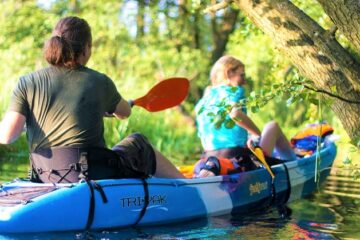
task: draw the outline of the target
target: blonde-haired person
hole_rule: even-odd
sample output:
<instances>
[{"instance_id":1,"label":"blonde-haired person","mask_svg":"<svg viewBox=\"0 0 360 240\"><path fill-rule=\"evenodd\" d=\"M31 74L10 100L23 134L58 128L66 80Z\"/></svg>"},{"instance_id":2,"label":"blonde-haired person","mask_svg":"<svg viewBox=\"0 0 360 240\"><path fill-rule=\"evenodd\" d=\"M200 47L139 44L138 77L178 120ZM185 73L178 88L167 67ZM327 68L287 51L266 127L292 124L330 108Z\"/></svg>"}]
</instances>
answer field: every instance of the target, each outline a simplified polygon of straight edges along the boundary
<instances>
[{"instance_id":1,"label":"blonde-haired person","mask_svg":"<svg viewBox=\"0 0 360 240\"><path fill-rule=\"evenodd\" d=\"M207 87L202 98L200 99L195 108L198 134L201 140L204 151L201 158L205 160L212 156L231 159L247 158L252 154L247 147L249 134L254 136L260 138L259 144L267 155L271 156L275 148L281 159L294 159L296 157L288 141L277 123L273 121L267 124L261 132L254 122L246 115L246 106L238 107L233 107L230 113L224 108L229 105L234 105L245 98L245 92L243 86L245 83L245 65L239 60L232 56L222 56L213 66L210 75L211 85ZM225 120L221 125L215 124L213 117L218 113L226 113ZM213 171L209 171L214 164L212 162L209 169L202 169L200 177L215 175ZM231 120L235 122L235 126L227 125Z\"/></svg>"},{"instance_id":2,"label":"blonde-haired person","mask_svg":"<svg viewBox=\"0 0 360 240\"><path fill-rule=\"evenodd\" d=\"M86 20L73 16L61 18L56 25L50 38L44 45L44 56L50 66L21 77L13 93L10 103L9 109L0 125L0 144L8 144L16 140L21 133L26 122L27 136L30 152L30 157L33 173L32 180L43 182L77 182L82 175L90 179L94 179L155 176L169 178L183 178L182 174L160 152L153 148L144 135L138 134L133 134L124 139L111 150L106 149L103 118L106 113L111 114L117 118L122 119L129 117L131 113L131 108L127 101L121 96L112 80L104 74L85 66L91 57L92 39L91 29Z\"/></svg>"}]
</instances>

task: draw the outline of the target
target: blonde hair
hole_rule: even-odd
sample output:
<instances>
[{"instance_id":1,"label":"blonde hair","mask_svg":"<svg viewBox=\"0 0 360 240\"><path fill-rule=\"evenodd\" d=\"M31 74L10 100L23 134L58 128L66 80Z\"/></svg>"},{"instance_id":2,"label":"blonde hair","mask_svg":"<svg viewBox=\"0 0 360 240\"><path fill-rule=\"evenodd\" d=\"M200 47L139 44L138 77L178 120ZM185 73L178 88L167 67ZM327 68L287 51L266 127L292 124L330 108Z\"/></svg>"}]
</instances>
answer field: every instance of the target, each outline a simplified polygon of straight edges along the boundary
<instances>
[{"instance_id":1,"label":"blonde hair","mask_svg":"<svg viewBox=\"0 0 360 240\"><path fill-rule=\"evenodd\" d=\"M225 80L229 79L229 75L228 77L229 72L234 71L240 67L244 67L244 65L241 61L236 58L232 56L227 55L218 59L213 66L210 73L210 80L212 85L217 85L224 82Z\"/></svg>"}]
</instances>

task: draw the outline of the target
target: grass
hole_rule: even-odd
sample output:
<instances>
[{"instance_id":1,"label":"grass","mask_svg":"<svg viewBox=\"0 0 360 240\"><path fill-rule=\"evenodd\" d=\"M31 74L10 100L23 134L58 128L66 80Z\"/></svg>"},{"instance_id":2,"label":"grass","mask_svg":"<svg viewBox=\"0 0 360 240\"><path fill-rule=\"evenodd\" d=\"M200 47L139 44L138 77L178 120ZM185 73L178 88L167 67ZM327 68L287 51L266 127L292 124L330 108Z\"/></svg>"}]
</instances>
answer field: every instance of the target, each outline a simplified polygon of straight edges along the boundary
<instances>
[{"instance_id":1,"label":"grass","mask_svg":"<svg viewBox=\"0 0 360 240\"><path fill-rule=\"evenodd\" d=\"M132 116L129 120L119 121L115 119L106 119L105 136L108 146L111 147L123 138L132 133L139 132L147 136L152 145L170 159L174 164L179 165L195 162L199 157L201 153L201 148L200 139L197 137L195 128L187 123L181 115L175 110L168 110L161 112L153 113L149 113L142 109L134 107Z\"/></svg>"},{"instance_id":2,"label":"grass","mask_svg":"<svg viewBox=\"0 0 360 240\"><path fill-rule=\"evenodd\" d=\"M159 150L177 166L192 164L199 159L202 150L200 140L197 136L195 127L188 124L182 115L174 109L171 109L160 112L150 113L143 109L138 107L134 107L133 112L130 118L126 120L118 120L114 118L109 118L105 120L105 137L108 147L111 147L128 135L132 133L139 132L147 136L153 146ZM24 134L18 141L11 145L0 145L0 181L9 180L17 176L25 176L28 168L28 158L27 160L28 148ZM335 165L355 169L354 173L360 175L359 171L355 171L359 168L358 161L360 158L360 153L352 148L355 148L349 142L349 140L338 119L334 118L334 120L328 122L335 128L335 134L340 135L340 139L337 143L339 152ZM5 113L11 92L9 89L13 87L13 84L7 84L6 87L1 89L2 99L0 106L0 118ZM125 85L119 87L126 93L130 92L131 96L123 96L127 98L142 96L154 83L140 89L138 88L134 91L129 91L135 87ZM260 127L264 125L267 120L264 114L259 113L255 114L249 114ZM304 126L283 128L287 136L293 136L298 130ZM267 108L261 111L268 111Z\"/></svg>"},{"instance_id":3,"label":"grass","mask_svg":"<svg viewBox=\"0 0 360 240\"><path fill-rule=\"evenodd\" d=\"M150 113L143 109L135 107L130 118L125 120L120 120L113 118L107 118L105 121L105 137L108 147L110 148L131 133L139 132L147 136L152 145L156 148L172 161L175 165L179 166L187 164L191 164L199 159L201 152L201 145L194 127L187 124L183 117L175 109L166 110L162 112ZM25 177L27 173L29 165L28 160L28 149L24 133L16 142L10 145L0 145L0 181L7 181L17 177Z\"/></svg>"}]
</instances>

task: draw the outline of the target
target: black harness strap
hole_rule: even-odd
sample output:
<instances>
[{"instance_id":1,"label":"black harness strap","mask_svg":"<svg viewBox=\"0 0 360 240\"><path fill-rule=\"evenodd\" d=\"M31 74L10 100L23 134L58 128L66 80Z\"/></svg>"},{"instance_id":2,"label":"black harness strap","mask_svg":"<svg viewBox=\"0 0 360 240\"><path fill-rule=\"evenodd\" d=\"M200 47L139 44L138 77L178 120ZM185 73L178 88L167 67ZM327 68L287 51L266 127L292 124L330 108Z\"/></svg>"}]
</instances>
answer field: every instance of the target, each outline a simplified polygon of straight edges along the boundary
<instances>
[{"instance_id":1,"label":"black harness strap","mask_svg":"<svg viewBox=\"0 0 360 240\"><path fill-rule=\"evenodd\" d=\"M141 178L142 183L143 183L145 197L144 195L144 205L140 213L138 218L134 224L133 226L136 226L141 220L144 216L146 212L147 208L149 204L149 193L148 184L145 178Z\"/></svg>"},{"instance_id":2,"label":"black harness strap","mask_svg":"<svg viewBox=\"0 0 360 240\"><path fill-rule=\"evenodd\" d=\"M273 189L274 195L272 203L273 204L277 205L279 207L285 204L286 204L290 197L291 191L291 185L290 181L289 172L287 167L285 163L282 164L285 170L287 181L287 189L285 194L283 198L282 196L282 199L277 199L277 195L275 191L275 185L273 182Z\"/></svg>"},{"instance_id":3,"label":"black harness strap","mask_svg":"<svg viewBox=\"0 0 360 240\"><path fill-rule=\"evenodd\" d=\"M275 179L272 178L271 187L271 197L270 206L272 206L276 203L277 197L277 195L275 185Z\"/></svg>"},{"instance_id":4,"label":"black harness strap","mask_svg":"<svg viewBox=\"0 0 360 240\"><path fill-rule=\"evenodd\" d=\"M283 165L286 173L287 179L287 189L285 194L281 200L281 202L277 203L277 206L278 212L282 219L283 218L288 218L290 215L291 217L291 209L286 206L286 204L288 201L290 197L291 193L291 185L290 181L289 172L287 167L284 163Z\"/></svg>"},{"instance_id":5,"label":"black harness strap","mask_svg":"<svg viewBox=\"0 0 360 240\"><path fill-rule=\"evenodd\" d=\"M88 217L86 225L85 230L89 230L91 227L94 220L95 212L95 190L99 191L100 194L104 203L107 203L108 201L105 193L103 189L97 182L86 179L85 180L86 182L89 187L90 193L90 200Z\"/></svg>"},{"instance_id":6,"label":"black harness strap","mask_svg":"<svg viewBox=\"0 0 360 240\"><path fill-rule=\"evenodd\" d=\"M274 172L274 179L270 174L269 172L268 172L270 176L271 180L271 195L270 197L271 199L269 203L268 207L270 207L276 204L277 196L275 185L275 180L276 176ZM252 154L257 160L261 162L259 158L259 157L254 154ZM268 162L268 160L269 159L265 158L266 163L267 163L271 166ZM264 165L263 167L265 169L266 169Z\"/></svg>"},{"instance_id":7,"label":"black harness strap","mask_svg":"<svg viewBox=\"0 0 360 240\"><path fill-rule=\"evenodd\" d=\"M80 158L79 162L75 167L73 164L72 168L80 168L80 173L79 177L80 177L85 180L90 190L90 197L89 210L88 217L86 225L85 230L89 230L91 227L94 220L95 210L95 190L99 191L100 194L104 203L108 203L108 200L104 191L102 187L96 182L88 179L89 168L88 161L88 156L87 152L82 152Z\"/></svg>"},{"instance_id":8,"label":"black harness strap","mask_svg":"<svg viewBox=\"0 0 360 240\"><path fill-rule=\"evenodd\" d=\"M93 185L96 191L97 190L99 192L102 198L103 203L107 203L108 201L108 200L104 191L101 185L99 185L96 181L92 181Z\"/></svg>"},{"instance_id":9,"label":"black harness strap","mask_svg":"<svg viewBox=\"0 0 360 240\"><path fill-rule=\"evenodd\" d=\"M94 219L95 207L95 199L94 188L92 184L89 180L85 179L86 182L89 187L90 191L90 197L89 210L87 222L85 228L85 230L89 230L90 229Z\"/></svg>"},{"instance_id":10,"label":"black harness strap","mask_svg":"<svg viewBox=\"0 0 360 240\"><path fill-rule=\"evenodd\" d=\"M287 180L287 189L284 201L282 202L285 203L289 200L291 193L291 185L290 180L289 171L286 165L287 164L283 164L286 174L288 182Z\"/></svg>"}]
</instances>

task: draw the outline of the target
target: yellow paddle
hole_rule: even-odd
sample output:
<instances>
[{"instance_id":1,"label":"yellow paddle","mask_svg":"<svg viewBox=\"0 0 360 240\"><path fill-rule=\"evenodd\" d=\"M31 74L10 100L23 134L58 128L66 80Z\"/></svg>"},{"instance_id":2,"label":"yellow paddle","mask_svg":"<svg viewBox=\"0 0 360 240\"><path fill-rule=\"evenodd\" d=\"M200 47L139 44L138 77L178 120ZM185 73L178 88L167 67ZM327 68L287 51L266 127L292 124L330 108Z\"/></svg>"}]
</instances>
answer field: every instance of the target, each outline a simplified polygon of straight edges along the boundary
<instances>
[{"instance_id":1,"label":"yellow paddle","mask_svg":"<svg viewBox=\"0 0 360 240\"><path fill-rule=\"evenodd\" d=\"M263 164L271 176L273 180L275 177L275 176L269 165L267 163L265 159L264 153L263 153L262 149L258 146L252 146L248 148L252 151L252 152Z\"/></svg>"}]
</instances>

